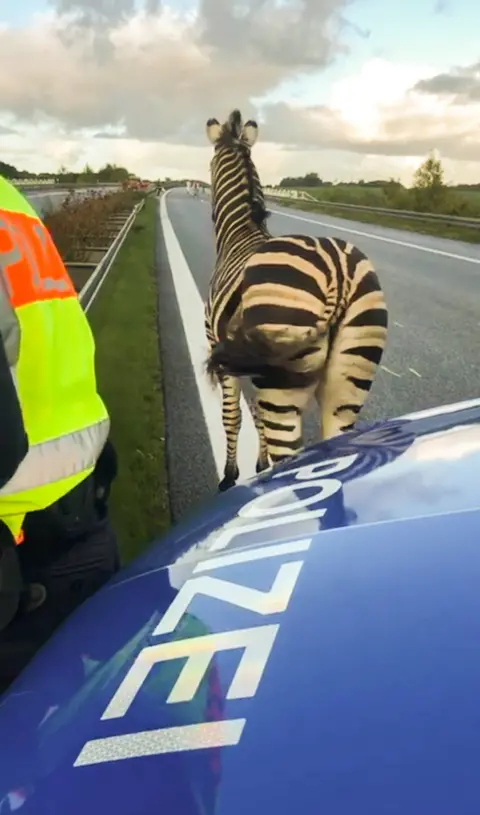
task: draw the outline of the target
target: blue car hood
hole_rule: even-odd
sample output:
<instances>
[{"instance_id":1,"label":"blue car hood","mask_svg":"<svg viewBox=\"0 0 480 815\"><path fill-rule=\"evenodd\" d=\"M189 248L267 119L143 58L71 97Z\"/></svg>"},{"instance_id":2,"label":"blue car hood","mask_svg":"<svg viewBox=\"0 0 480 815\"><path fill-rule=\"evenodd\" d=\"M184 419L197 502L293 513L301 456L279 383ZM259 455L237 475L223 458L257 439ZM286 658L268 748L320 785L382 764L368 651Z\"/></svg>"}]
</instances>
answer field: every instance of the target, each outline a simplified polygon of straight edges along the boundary
<instances>
[{"instance_id":1,"label":"blue car hood","mask_svg":"<svg viewBox=\"0 0 480 815\"><path fill-rule=\"evenodd\" d=\"M215 498L202 512L176 527L73 614L0 700L0 811L44 815L141 815L159 812L175 815L313 814L426 815L479 815L480 809L478 698L480 675L480 400L375 424L308 449L298 457Z\"/></svg>"}]
</instances>

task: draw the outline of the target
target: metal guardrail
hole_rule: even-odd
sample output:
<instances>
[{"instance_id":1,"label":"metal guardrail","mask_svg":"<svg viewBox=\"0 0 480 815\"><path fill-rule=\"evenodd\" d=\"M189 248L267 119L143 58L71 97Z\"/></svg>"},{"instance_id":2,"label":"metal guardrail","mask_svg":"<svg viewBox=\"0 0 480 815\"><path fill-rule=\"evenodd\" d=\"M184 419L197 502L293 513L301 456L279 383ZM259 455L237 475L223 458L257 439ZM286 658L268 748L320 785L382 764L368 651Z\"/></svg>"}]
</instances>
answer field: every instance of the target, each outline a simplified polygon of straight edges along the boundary
<instances>
[{"instance_id":1,"label":"metal guardrail","mask_svg":"<svg viewBox=\"0 0 480 815\"><path fill-rule=\"evenodd\" d=\"M17 178L15 179L10 179L10 182L15 186L21 188L44 187L52 187L57 186L58 182L54 179L50 178L45 179L39 178Z\"/></svg>"},{"instance_id":2,"label":"metal guardrail","mask_svg":"<svg viewBox=\"0 0 480 815\"><path fill-rule=\"evenodd\" d=\"M92 184L63 184L59 183L55 184L14 184L20 191L30 194L36 192L40 192L46 194L50 192L67 192L71 190L76 191L95 189L101 190L104 189L110 189L114 190L121 189L122 185L116 182L99 184L101 183L92 182Z\"/></svg>"},{"instance_id":3,"label":"metal guardrail","mask_svg":"<svg viewBox=\"0 0 480 815\"><path fill-rule=\"evenodd\" d=\"M266 197L295 199L296 200L306 200L314 202L318 202L318 199L305 191L288 188L282 188L268 187L264 187L264 193Z\"/></svg>"},{"instance_id":4,"label":"metal guardrail","mask_svg":"<svg viewBox=\"0 0 480 815\"><path fill-rule=\"evenodd\" d=\"M36 187L44 189L50 188L55 189L87 188L94 187L122 187L122 182L112 182L93 180L90 183L86 182L60 182L53 179L23 179L10 179L10 183L19 188L31 189Z\"/></svg>"},{"instance_id":5,"label":"metal guardrail","mask_svg":"<svg viewBox=\"0 0 480 815\"><path fill-rule=\"evenodd\" d=\"M96 266L92 273L78 295L79 300L87 314L98 294L127 236L135 221L138 214L145 204L145 199L142 199L134 208L121 228L103 257Z\"/></svg>"},{"instance_id":6,"label":"metal guardrail","mask_svg":"<svg viewBox=\"0 0 480 815\"><path fill-rule=\"evenodd\" d=\"M395 217L423 221L429 221L442 223L452 225L474 228L480 228L480 218L467 218L433 213L384 208L330 201L321 200L301 191L293 190L288 190L289 193L297 193L296 195L292 194L286 194L287 190L278 190L265 188L265 196L271 198L279 200L283 199L308 201L310 203L315 203L321 206L349 209L355 211L362 211L388 215Z\"/></svg>"}]
</instances>

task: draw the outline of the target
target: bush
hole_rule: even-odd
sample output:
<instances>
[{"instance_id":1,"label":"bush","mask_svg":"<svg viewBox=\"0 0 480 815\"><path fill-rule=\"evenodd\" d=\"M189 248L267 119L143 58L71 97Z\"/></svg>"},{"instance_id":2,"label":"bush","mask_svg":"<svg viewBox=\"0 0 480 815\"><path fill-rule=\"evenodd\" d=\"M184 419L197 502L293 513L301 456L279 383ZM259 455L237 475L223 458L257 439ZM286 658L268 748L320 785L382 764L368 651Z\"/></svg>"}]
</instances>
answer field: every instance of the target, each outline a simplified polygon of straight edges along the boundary
<instances>
[{"instance_id":1,"label":"bush","mask_svg":"<svg viewBox=\"0 0 480 815\"><path fill-rule=\"evenodd\" d=\"M43 219L62 258L66 262L78 262L87 261L90 246L105 244L105 234L108 230L107 224L110 217L120 212L131 210L136 202L143 196L137 192L128 190L116 193L104 193L100 191L95 191L85 196L72 191L67 196L59 209L50 212Z\"/></svg>"}]
</instances>

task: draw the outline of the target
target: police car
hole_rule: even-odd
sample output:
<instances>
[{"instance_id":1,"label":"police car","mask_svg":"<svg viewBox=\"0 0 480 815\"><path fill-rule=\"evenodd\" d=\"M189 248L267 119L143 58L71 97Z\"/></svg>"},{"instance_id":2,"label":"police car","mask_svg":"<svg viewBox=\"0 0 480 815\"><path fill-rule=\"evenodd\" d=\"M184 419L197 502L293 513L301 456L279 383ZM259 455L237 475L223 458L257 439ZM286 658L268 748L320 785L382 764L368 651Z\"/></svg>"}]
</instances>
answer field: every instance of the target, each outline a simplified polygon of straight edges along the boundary
<instances>
[{"instance_id":1,"label":"police car","mask_svg":"<svg viewBox=\"0 0 480 815\"><path fill-rule=\"evenodd\" d=\"M295 458L215 498L197 517L174 528L72 615L0 700L0 812L42 815L149 815L154 812L169 815L317 815L477 815L480 811L480 399L378 423L310 448Z\"/></svg>"}]
</instances>

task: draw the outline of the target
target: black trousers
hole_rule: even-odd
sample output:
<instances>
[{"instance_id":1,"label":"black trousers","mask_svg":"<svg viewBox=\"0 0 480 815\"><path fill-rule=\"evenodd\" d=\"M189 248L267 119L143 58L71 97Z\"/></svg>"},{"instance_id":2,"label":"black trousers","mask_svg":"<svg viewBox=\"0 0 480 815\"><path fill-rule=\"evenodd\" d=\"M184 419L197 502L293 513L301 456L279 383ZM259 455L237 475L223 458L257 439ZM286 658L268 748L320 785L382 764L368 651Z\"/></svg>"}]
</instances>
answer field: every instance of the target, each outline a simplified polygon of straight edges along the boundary
<instances>
[{"instance_id":1,"label":"black trousers","mask_svg":"<svg viewBox=\"0 0 480 815\"><path fill-rule=\"evenodd\" d=\"M20 546L7 548L10 585L14 585L14 573L17 577L16 593L4 592L4 616L13 618L6 628L0 629L0 694L7 687L66 617L107 582L121 568L117 540L108 517L108 500L110 485L116 472L109 457L115 454L110 445L93 474L53 506L28 515L24 523L25 541ZM47 598L43 606L28 614L16 614L23 578L24 583L40 582L47 588ZM16 566L11 565L13 555L16 560Z\"/></svg>"},{"instance_id":2,"label":"black trousers","mask_svg":"<svg viewBox=\"0 0 480 815\"><path fill-rule=\"evenodd\" d=\"M10 531L6 525L0 521L0 633L10 624L18 611L23 584L19 560L15 545Z\"/></svg>"},{"instance_id":3,"label":"black trousers","mask_svg":"<svg viewBox=\"0 0 480 815\"><path fill-rule=\"evenodd\" d=\"M51 563L41 568L27 572L29 582L41 582L47 588L47 598L43 606L28 614L18 614L0 634L0 694L4 691L40 648L69 615L108 581L120 568L117 540L108 518L104 518Z\"/></svg>"}]
</instances>

